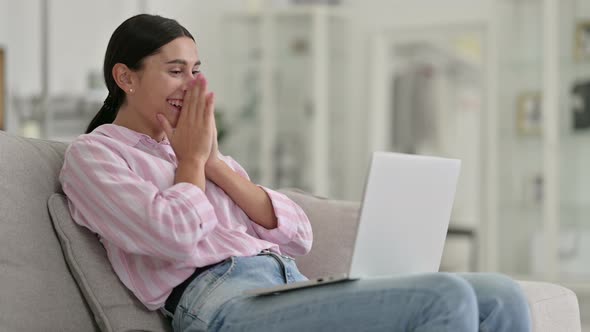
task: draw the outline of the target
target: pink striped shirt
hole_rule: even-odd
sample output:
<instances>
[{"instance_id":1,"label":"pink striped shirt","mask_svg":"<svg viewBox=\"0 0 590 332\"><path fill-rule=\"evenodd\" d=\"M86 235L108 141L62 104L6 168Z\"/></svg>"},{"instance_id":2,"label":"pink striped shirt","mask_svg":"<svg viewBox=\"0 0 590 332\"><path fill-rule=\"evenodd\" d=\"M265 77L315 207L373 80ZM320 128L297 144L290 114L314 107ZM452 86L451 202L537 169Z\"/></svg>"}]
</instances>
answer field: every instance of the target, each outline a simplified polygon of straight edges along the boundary
<instances>
[{"instance_id":1,"label":"pink striped shirt","mask_svg":"<svg viewBox=\"0 0 590 332\"><path fill-rule=\"evenodd\" d=\"M74 220L99 235L114 270L120 279L148 309L155 310L163 306L172 289L191 275L196 268L219 262L231 256L245 256L254 255L265 249L292 256L304 255L311 249L312 231L308 218L300 207L281 193L262 187L270 197L278 223L277 228L269 230L253 222L220 187L207 180L205 193L197 186L187 183L174 184L177 161L173 150L167 139L159 143L148 136L114 124L98 126L91 134L81 135L68 147L60 177L63 189L69 200L69 208ZM243 168L229 156L222 156L223 161L244 178L249 178Z\"/></svg>"}]
</instances>

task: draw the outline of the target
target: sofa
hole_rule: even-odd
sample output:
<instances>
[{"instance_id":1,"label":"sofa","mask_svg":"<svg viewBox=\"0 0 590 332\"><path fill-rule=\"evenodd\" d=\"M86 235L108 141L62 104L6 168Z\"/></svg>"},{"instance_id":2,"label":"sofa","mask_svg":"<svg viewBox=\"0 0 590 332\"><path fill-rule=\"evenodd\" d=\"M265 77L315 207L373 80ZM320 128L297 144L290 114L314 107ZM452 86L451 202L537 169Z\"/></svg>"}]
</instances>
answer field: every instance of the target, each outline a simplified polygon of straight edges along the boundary
<instances>
[{"instance_id":1,"label":"sofa","mask_svg":"<svg viewBox=\"0 0 590 332\"><path fill-rule=\"evenodd\" d=\"M0 331L169 331L168 323L160 313L147 311L122 285L110 267L104 250L95 236L72 221L57 176L62 164L66 143L26 138L0 131L0 228ZM311 277L343 272L350 257L359 206L358 202L339 201L318 197L293 189L281 190L303 207L311 220L315 238L311 254L297 259L302 272ZM571 290L556 284L540 282L519 282L527 296L535 332L582 331L577 297Z\"/></svg>"}]
</instances>

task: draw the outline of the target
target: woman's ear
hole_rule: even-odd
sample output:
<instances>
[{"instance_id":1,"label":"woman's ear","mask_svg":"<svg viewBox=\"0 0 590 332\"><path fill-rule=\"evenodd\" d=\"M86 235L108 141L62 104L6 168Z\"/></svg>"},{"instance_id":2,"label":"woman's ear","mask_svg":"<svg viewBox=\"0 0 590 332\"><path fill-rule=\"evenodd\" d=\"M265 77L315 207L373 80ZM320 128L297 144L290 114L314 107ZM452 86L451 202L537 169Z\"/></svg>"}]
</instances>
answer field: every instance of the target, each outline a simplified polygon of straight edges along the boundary
<instances>
[{"instance_id":1,"label":"woman's ear","mask_svg":"<svg viewBox=\"0 0 590 332\"><path fill-rule=\"evenodd\" d=\"M118 86L126 93L133 93L134 89L134 84L136 83L134 78L134 74L126 65L121 63L116 63L112 70L112 74L115 81Z\"/></svg>"}]
</instances>

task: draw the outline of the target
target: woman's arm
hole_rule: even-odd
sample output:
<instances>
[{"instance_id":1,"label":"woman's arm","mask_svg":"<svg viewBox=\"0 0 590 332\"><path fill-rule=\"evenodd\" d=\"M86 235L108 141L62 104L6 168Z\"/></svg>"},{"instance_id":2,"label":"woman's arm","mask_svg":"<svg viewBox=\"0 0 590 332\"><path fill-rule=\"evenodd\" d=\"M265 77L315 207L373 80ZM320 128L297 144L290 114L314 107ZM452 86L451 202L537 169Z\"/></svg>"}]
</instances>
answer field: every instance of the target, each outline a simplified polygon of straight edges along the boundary
<instances>
[{"instance_id":1,"label":"woman's arm","mask_svg":"<svg viewBox=\"0 0 590 332\"><path fill-rule=\"evenodd\" d=\"M217 168L211 168L211 163L206 168L206 177L224 190L233 201L244 211L242 215L246 222L250 222L255 235L262 239L279 245L281 252L295 256L304 255L310 251L313 239L313 235L310 222L302 208L283 194L252 183L244 169L231 157L218 155L218 159L215 163L219 162L224 164L215 164Z\"/></svg>"},{"instance_id":2,"label":"woman's arm","mask_svg":"<svg viewBox=\"0 0 590 332\"><path fill-rule=\"evenodd\" d=\"M233 170L223 161L217 158L215 161L210 162L207 166L206 174L208 179L224 190L227 195L242 209L251 220L267 229L273 229L277 227L277 219L270 198L264 190L247 179L239 175Z\"/></svg>"},{"instance_id":3,"label":"woman's arm","mask_svg":"<svg viewBox=\"0 0 590 332\"><path fill-rule=\"evenodd\" d=\"M162 191L151 182L145 180L131 170L124 159L119 155L116 144L100 138L83 138L74 142L68 149L60 176L63 189L73 207L71 211L76 222L90 229L128 253L152 256L171 261L184 261L195 258L197 245L218 223L213 207L201 189L195 185L187 183L177 183Z\"/></svg>"},{"instance_id":4,"label":"woman's arm","mask_svg":"<svg viewBox=\"0 0 590 332\"><path fill-rule=\"evenodd\" d=\"M284 253L294 255L303 255L310 251L313 237L310 223L306 215L300 207L283 194L258 186L251 182L245 170L235 161L231 158L222 156L218 151L217 130L214 117L211 118L213 131L210 154L205 165L205 177L213 182L225 192L244 213L243 217L247 218L246 222L251 222L251 230L261 239L277 244ZM212 98L209 104L209 108L213 113L214 103Z\"/></svg>"}]
</instances>

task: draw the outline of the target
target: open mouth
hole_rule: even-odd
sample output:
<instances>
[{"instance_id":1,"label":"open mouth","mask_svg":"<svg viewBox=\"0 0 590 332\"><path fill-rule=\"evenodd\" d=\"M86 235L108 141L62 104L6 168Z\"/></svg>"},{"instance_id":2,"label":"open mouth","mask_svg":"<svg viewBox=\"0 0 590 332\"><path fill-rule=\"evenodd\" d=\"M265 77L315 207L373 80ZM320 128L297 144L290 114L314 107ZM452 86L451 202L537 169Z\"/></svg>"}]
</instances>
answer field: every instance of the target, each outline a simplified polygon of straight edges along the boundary
<instances>
[{"instance_id":1,"label":"open mouth","mask_svg":"<svg viewBox=\"0 0 590 332\"><path fill-rule=\"evenodd\" d=\"M168 104L172 106L172 107L175 111L180 112L182 108L183 99L167 99Z\"/></svg>"}]
</instances>

